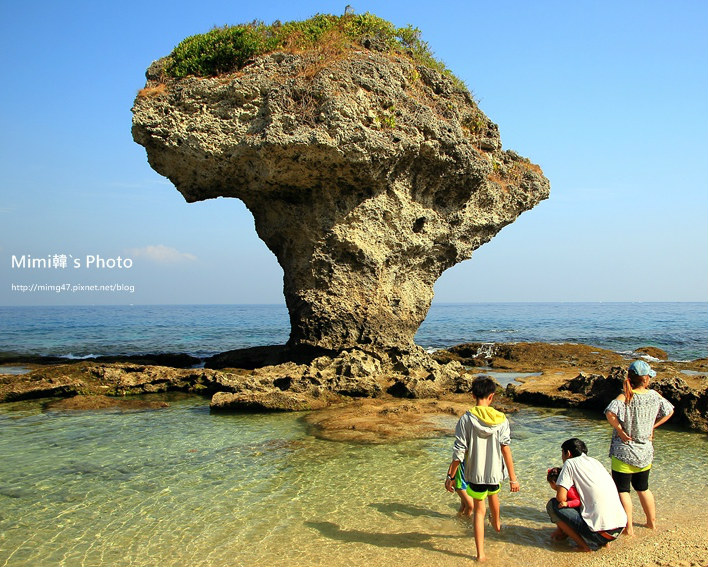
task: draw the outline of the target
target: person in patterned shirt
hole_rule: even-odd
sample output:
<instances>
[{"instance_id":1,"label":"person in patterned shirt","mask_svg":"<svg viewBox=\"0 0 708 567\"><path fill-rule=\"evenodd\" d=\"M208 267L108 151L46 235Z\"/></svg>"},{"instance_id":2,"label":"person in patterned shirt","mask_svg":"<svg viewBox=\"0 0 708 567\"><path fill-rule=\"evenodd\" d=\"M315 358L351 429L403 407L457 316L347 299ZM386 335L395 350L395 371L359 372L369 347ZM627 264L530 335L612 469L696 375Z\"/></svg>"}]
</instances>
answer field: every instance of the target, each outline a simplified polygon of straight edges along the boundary
<instances>
[{"instance_id":1,"label":"person in patterned shirt","mask_svg":"<svg viewBox=\"0 0 708 567\"><path fill-rule=\"evenodd\" d=\"M654 429L666 422L673 415L674 407L656 391L649 388L649 381L657 375L645 361L637 360L629 366L627 378L624 383L624 391L606 407L605 416L614 429L609 454L612 460L611 471L623 506L628 516L627 535L633 535L632 515L633 507L630 495L630 484L636 491L646 517L646 527L656 529L655 499L649 488L649 474L652 464L654 452L652 443Z\"/></svg>"}]
</instances>

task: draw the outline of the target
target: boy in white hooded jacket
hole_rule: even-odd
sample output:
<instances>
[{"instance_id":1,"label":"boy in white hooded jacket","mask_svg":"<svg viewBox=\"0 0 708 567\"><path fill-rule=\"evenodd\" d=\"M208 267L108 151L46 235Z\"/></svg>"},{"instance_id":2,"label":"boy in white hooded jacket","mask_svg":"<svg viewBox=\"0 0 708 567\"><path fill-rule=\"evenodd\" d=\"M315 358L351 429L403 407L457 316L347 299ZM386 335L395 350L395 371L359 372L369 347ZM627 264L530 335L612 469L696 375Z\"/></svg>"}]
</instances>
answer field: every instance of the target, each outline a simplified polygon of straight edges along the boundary
<instances>
[{"instance_id":1,"label":"boy in white hooded jacket","mask_svg":"<svg viewBox=\"0 0 708 567\"><path fill-rule=\"evenodd\" d=\"M510 446L510 430L508 420L504 414L490 406L496 390L496 384L490 377L480 376L473 381L472 390L476 405L462 416L457 424L452 461L448 469L445 487L449 492L453 492L466 484L466 493L473 498L474 514L474 533L478 561L485 561L484 544L484 520L486 512L485 499L489 500L492 527L498 532L501 528L499 494L501 482L509 475L511 492L519 492L520 486L515 474ZM464 461L464 470L459 466Z\"/></svg>"}]
</instances>

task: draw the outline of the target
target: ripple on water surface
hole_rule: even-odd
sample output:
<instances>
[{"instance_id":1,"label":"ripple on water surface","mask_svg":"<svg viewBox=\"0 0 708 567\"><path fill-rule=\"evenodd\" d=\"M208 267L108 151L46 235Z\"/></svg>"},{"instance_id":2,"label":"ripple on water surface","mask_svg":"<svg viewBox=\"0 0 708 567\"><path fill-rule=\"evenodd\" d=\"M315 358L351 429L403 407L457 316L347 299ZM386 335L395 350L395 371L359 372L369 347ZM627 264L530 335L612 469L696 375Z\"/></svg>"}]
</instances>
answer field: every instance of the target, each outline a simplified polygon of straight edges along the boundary
<instances>
[{"instance_id":1,"label":"ripple on water surface","mask_svg":"<svg viewBox=\"0 0 708 567\"><path fill-rule=\"evenodd\" d=\"M238 415L211 414L204 399L179 397L168 409L138 412L42 412L39 403L5 404L0 420L0 565L346 565L370 563L381 565L423 564L452 565L473 554L471 523L456 518L457 497L443 491L442 480L450 458L451 437L369 446L325 441L309 436L298 414ZM488 535L488 553L515 558L516 565L534 565L526 551L548 547L549 525L543 508L552 494L545 480L546 468L560 464L560 443L570 435L587 440L592 455L605 462L610 428L602 419L577 412L529 410L510 415L513 434L512 448L523 492L501 495L505 532ZM670 479L680 473L683 483L706 486L708 459L705 436L664 428L656 436L657 459L652 481L662 514L689 502L667 502L661 494L675 494ZM689 454L692 467L683 467ZM456 418L448 418L451 431Z\"/></svg>"}]
</instances>

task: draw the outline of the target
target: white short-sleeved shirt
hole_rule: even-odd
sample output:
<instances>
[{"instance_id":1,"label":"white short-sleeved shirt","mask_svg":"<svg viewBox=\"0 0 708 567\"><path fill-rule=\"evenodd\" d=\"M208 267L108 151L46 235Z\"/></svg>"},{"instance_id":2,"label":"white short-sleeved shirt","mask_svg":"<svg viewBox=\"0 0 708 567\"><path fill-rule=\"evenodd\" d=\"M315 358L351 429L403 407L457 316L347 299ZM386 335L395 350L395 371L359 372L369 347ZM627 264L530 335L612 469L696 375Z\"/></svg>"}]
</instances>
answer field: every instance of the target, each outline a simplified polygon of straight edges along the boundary
<instances>
[{"instance_id":1,"label":"white short-sleeved shirt","mask_svg":"<svg viewBox=\"0 0 708 567\"><path fill-rule=\"evenodd\" d=\"M601 463L595 459L583 454L583 455L565 460L556 484L568 489L574 485L582 502L581 513L583 519L592 531L610 530L626 526L627 522L627 516L623 508L613 479Z\"/></svg>"}]
</instances>

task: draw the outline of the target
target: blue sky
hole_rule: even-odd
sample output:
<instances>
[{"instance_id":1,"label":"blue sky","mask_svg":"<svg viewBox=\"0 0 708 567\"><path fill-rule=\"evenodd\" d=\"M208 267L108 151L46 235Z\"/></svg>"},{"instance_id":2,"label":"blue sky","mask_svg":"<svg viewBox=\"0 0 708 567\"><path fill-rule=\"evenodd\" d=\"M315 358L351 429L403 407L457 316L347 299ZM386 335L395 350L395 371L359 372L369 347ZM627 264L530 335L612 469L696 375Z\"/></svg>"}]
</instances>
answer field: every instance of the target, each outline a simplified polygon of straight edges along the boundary
<instances>
[{"instance_id":1,"label":"blue sky","mask_svg":"<svg viewBox=\"0 0 708 567\"><path fill-rule=\"evenodd\" d=\"M469 260L447 271L436 285L436 302L505 301L708 301L708 4L704 1L489 2L353 1L355 12L371 12L400 26L417 25L435 53L475 94L483 111L500 126L503 145L539 163L551 182L551 197L507 227ZM0 1L0 48L4 58L0 105L0 305L203 303L282 303L282 273L273 256L255 234L252 217L239 201L226 198L188 205L170 183L149 168L144 149L131 141L131 106L137 91L144 86L144 70L153 60L168 54L183 38L221 25L247 22L303 19L318 13L343 13L346 2L223 1L17 2ZM81 267L38 269L12 267L12 256L45 258L57 254L80 260ZM19 291L32 284L77 286L120 284L135 291ZM85 267L87 256L105 259L130 258L130 269Z\"/></svg>"}]
</instances>

